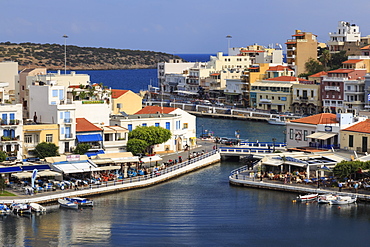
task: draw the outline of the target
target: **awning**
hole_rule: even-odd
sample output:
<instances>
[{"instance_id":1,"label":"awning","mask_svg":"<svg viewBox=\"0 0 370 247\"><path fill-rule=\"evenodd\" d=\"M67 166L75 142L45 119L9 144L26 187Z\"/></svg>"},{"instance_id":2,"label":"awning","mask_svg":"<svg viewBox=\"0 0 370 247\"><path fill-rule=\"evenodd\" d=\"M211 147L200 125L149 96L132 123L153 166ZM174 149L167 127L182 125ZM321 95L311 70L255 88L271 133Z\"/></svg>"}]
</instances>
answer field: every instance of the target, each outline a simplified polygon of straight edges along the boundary
<instances>
[{"instance_id":1,"label":"awning","mask_svg":"<svg viewBox=\"0 0 370 247\"><path fill-rule=\"evenodd\" d=\"M121 166L101 166L103 167L98 167L99 169L103 171L108 170L116 170L121 169Z\"/></svg>"},{"instance_id":2,"label":"awning","mask_svg":"<svg viewBox=\"0 0 370 247\"><path fill-rule=\"evenodd\" d=\"M106 164L113 163L115 162L111 159L108 158L104 159L93 159L93 162L96 164Z\"/></svg>"},{"instance_id":3,"label":"awning","mask_svg":"<svg viewBox=\"0 0 370 247\"><path fill-rule=\"evenodd\" d=\"M32 172L29 172L25 171L23 172L13 173L12 176L17 178L20 179L28 178L32 178ZM37 174L36 177L39 177L39 174Z\"/></svg>"},{"instance_id":4,"label":"awning","mask_svg":"<svg viewBox=\"0 0 370 247\"><path fill-rule=\"evenodd\" d=\"M285 161L284 164L289 165L298 166L299 167L303 167L307 166L307 164L295 162L289 161Z\"/></svg>"},{"instance_id":5,"label":"awning","mask_svg":"<svg viewBox=\"0 0 370 247\"><path fill-rule=\"evenodd\" d=\"M43 170L45 171L41 171L36 174L39 175L41 177L48 177L61 176L62 174L58 172L49 170Z\"/></svg>"},{"instance_id":6,"label":"awning","mask_svg":"<svg viewBox=\"0 0 370 247\"><path fill-rule=\"evenodd\" d=\"M156 155L152 156L148 156L141 158L141 161L144 163L148 163L152 162L161 161L162 159L160 156Z\"/></svg>"},{"instance_id":7,"label":"awning","mask_svg":"<svg viewBox=\"0 0 370 247\"><path fill-rule=\"evenodd\" d=\"M280 160L276 159L269 159L267 160L262 162L263 165L278 166L279 166L284 163Z\"/></svg>"},{"instance_id":8,"label":"awning","mask_svg":"<svg viewBox=\"0 0 370 247\"><path fill-rule=\"evenodd\" d=\"M75 173L80 173L94 171L102 171L98 168L97 168L95 164L86 160L87 161L68 162L61 162L52 164L52 167L56 170L60 172L62 172L66 174Z\"/></svg>"},{"instance_id":9,"label":"awning","mask_svg":"<svg viewBox=\"0 0 370 247\"><path fill-rule=\"evenodd\" d=\"M103 141L102 138L103 137L99 134L91 134L87 135L76 135L78 142L90 142Z\"/></svg>"},{"instance_id":10,"label":"awning","mask_svg":"<svg viewBox=\"0 0 370 247\"><path fill-rule=\"evenodd\" d=\"M198 93L194 92L179 90L173 91L175 93L179 93L193 95L198 95Z\"/></svg>"},{"instance_id":11,"label":"awning","mask_svg":"<svg viewBox=\"0 0 370 247\"><path fill-rule=\"evenodd\" d=\"M22 169L18 166L12 166L10 167L1 167L0 169L0 173L9 173L18 172L22 172Z\"/></svg>"},{"instance_id":12,"label":"awning","mask_svg":"<svg viewBox=\"0 0 370 247\"><path fill-rule=\"evenodd\" d=\"M95 151L89 151L86 153L84 154L87 155L89 157L98 155L99 154L104 154L105 153L104 150L97 150Z\"/></svg>"},{"instance_id":13,"label":"awning","mask_svg":"<svg viewBox=\"0 0 370 247\"><path fill-rule=\"evenodd\" d=\"M307 138L317 139L321 140L325 140L330 138L336 135L337 135L337 133L333 133L321 132L317 132L307 136Z\"/></svg>"},{"instance_id":14,"label":"awning","mask_svg":"<svg viewBox=\"0 0 370 247\"><path fill-rule=\"evenodd\" d=\"M23 166L21 167L23 171L33 171L35 169L39 170L37 171L46 170L50 170L50 166L48 165L25 165L27 166Z\"/></svg>"}]
</instances>

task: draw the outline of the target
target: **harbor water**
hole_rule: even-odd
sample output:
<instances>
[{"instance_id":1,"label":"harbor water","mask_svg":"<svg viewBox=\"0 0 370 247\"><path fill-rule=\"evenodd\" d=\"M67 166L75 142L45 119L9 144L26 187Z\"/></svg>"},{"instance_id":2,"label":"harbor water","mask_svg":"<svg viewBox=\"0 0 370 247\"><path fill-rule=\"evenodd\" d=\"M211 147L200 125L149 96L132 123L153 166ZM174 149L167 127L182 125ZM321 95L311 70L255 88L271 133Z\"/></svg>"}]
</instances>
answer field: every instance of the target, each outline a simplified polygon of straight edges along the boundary
<instances>
[{"instance_id":1,"label":"harbor water","mask_svg":"<svg viewBox=\"0 0 370 247\"><path fill-rule=\"evenodd\" d=\"M0 237L2 246L366 246L368 242L368 228L370 224L370 205L363 203L341 206L319 205L315 203L292 203L297 194L291 193L263 190L232 186L227 179L230 171L242 165L241 163L224 160L222 162L152 187L93 197L94 203L93 209L76 210L60 209L58 205L48 207L47 214L27 216L0 216ZM235 131L239 130L240 138L255 141L267 142L275 138L278 143L284 141L284 126L275 126L262 122L253 122L223 119L197 118L197 136L206 131L221 137L235 137ZM152 78L156 78L156 70L122 70L118 71L82 71L77 73L90 73L92 82L102 82L109 87L121 89L131 89L136 92L145 88ZM126 79L131 78L140 78L141 84L134 79ZM113 72L117 77L111 77Z\"/></svg>"}]
</instances>

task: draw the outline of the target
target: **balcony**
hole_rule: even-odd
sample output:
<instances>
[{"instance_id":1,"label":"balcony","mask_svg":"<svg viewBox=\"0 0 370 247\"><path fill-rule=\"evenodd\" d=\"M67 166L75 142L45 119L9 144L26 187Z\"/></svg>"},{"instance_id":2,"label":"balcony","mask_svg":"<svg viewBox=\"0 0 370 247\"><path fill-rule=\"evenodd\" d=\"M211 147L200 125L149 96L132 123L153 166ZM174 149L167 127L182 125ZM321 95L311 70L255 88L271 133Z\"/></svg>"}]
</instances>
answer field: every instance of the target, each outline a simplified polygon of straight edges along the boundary
<instances>
[{"instance_id":1,"label":"balcony","mask_svg":"<svg viewBox=\"0 0 370 247\"><path fill-rule=\"evenodd\" d=\"M1 125L18 125L20 124L20 120L13 120L15 119L11 120L8 120L4 119L6 120L1 120Z\"/></svg>"},{"instance_id":2,"label":"balcony","mask_svg":"<svg viewBox=\"0 0 370 247\"><path fill-rule=\"evenodd\" d=\"M63 134L65 135L62 134L60 139L72 139L73 138L73 134Z\"/></svg>"},{"instance_id":3,"label":"balcony","mask_svg":"<svg viewBox=\"0 0 370 247\"><path fill-rule=\"evenodd\" d=\"M64 121L64 123L72 123L72 118L65 118Z\"/></svg>"},{"instance_id":4,"label":"balcony","mask_svg":"<svg viewBox=\"0 0 370 247\"><path fill-rule=\"evenodd\" d=\"M339 92L340 91L340 87L338 86L325 86L324 89L326 91L335 91Z\"/></svg>"},{"instance_id":5,"label":"balcony","mask_svg":"<svg viewBox=\"0 0 370 247\"><path fill-rule=\"evenodd\" d=\"M14 141L18 141L20 140L20 136L13 137L5 136L1 136L1 141L8 142Z\"/></svg>"},{"instance_id":6,"label":"balcony","mask_svg":"<svg viewBox=\"0 0 370 247\"><path fill-rule=\"evenodd\" d=\"M271 100L269 99L260 99L260 103L271 103Z\"/></svg>"}]
</instances>

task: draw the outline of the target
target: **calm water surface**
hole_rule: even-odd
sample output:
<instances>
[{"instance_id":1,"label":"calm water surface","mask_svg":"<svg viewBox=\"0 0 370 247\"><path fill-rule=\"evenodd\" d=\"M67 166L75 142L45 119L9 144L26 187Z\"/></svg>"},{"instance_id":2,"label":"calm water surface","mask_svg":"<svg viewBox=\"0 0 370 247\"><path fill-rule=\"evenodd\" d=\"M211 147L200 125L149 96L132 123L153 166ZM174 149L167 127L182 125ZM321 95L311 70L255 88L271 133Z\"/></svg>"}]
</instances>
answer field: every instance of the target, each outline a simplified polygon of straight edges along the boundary
<instances>
[{"instance_id":1,"label":"calm water surface","mask_svg":"<svg viewBox=\"0 0 370 247\"><path fill-rule=\"evenodd\" d=\"M230 170L241 165L236 162L223 162L153 187L96 197L94 209L87 209L80 211L51 207L46 215L27 217L9 216L0 218L0 236L3 246L125 246L273 246L366 246L368 242L368 234L370 207L366 204L349 205L339 207L326 205L291 203L296 194L244 188L229 185L227 176Z\"/></svg>"},{"instance_id":2,"label":"calm water surface","mask_svg":"<svg viewBox=\"0 0 370 247\"><path fill-rule=\"evenodd\" d=\"M243 164L237 162L223 161L223 162L153 187L94 197L95 204L94 208L80 211L59 209L59 206L50 206L46 214L37 216L27 217L8 216L0 217L0 238L2 246L368 246L368 230L370 226L370 206L362 203L338 207L325 205L291 203L296 194L252 189L230 186L228 182L228 173ZM283 126L271 126L266 123L219 119L197 118L197 136L203 130L213 131L216 136L234 137L235 130L240 130L241 139L270 141L275 138L279 141L284 141ZM151 80L156 77L156 70L120 70L118 71L79 71L79 73L90 73L92 82L102 82L111 88L130 89L137 92L141 89L146 89Z\"/></svg>"}]
</instances>

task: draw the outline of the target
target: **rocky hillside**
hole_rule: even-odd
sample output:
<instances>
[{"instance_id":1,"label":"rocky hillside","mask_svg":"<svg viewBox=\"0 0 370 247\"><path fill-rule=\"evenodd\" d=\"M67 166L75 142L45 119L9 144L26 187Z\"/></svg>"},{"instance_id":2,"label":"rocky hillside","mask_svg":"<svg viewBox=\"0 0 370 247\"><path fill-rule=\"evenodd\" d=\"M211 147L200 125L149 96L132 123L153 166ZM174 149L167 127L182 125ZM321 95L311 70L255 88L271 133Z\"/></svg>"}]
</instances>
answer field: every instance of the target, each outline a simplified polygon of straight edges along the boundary
<instances>
[{"instance_id":1,"label":"rocky hillside","mask_svg":"<svg viewBox=\"0 0 370 247\"><path fill-rule=\"evenodd\" d=\"M120 69L156 68L158 62L168 61L173 58L179 58L173 55L159 52L122 49L80 47L71 45L67 45L67 70L97 70ZM50 70L64 69L65 53L65 49L64 45L55 44L15 43L6 42L0 44L0 61L14 61L18 62L20 70L27 68L45 67Z\"/></svg>"}]
</instances>

